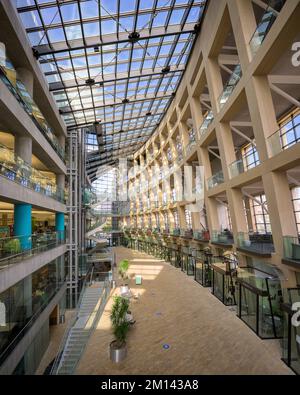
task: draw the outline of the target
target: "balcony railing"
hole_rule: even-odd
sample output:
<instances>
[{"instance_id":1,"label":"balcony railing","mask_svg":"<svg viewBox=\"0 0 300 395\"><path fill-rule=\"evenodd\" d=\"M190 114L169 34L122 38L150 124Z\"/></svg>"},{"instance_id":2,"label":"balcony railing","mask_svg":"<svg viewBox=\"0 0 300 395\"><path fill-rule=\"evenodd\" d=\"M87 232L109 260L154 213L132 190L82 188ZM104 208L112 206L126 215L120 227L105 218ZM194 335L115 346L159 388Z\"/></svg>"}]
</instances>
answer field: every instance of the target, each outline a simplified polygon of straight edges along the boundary
<instances>
[{"instance_id":1,"label":"balcony railing","mask_svg":"<svg viewBox=\"0 0 300 395\"><path fill-rule=\"evenodd\" d=\"M237 241L238 247L245 251L256 254L261 255L269 255L275 251L274 248L272 234L263 234L253 233L239 232Z\"/></svg>"},{"instance_id":2,"label":"balcony railing","mask_svg":"<svg viewBox=\"0 0 300 395\"><path fill-rule=\"evenodd\" d=\"M284 259L291 260L295 262L299 263L299 269L300 267L300 248L299 237L289 236L285 236L284 235L283 240Z\"/></svg>"},{"instance_id":3,"label":"balcony railing","mask_svg":"<svg viewBox=\"0 0 300 395\"><path fill-rule=\"evenodd\" d=\"M268 142L272 156L273 156L289 148L300 141L300 111L288 118L288 119L281 127L281 128L268 138Z\"/></svg>"},{"instance_id":4,"label":"balcony railing","mask_svg":"<svg viewBox=\"0 0 300 395\"><path fill-rule=\"evenodd\" d=\"M286 0L277 0L272 2L272 7L268 6L263 15L251 39L249 44L253 54L255 54L261 46L272 26L276 19L278 14L284 5Z\"/></svg>"},{"instance_id":5,"label":"balcony railing","mask_svg":"<svg viewBox=\"0 0 300 395\"><path fill-rule=\"evenodd\" d=\"M201 126L200 127L199 131L200 137L205 133L207 129L214 119L213 113L214 112L210 111L209 112L204 119Z\"/></svg>"},{"instance_id":6,"label":"balcony railing","mask_svg":"<svg viewBox=\"0 0 300 395\"><path fill-rule=\"evenodd\" d=\"M5 84L10 91L15 97L22 107L27 113L31 118L37 127L39 129L61 158L61 159L65 160L65 152L64 147L61 146L57 138L49 125L23 84L23 83L16 78L16 71L13 66L11 62L6 57L5 61L0 63L0 78Z\"/></svg>"},{"instance_id":7,"label":"balcony railing","mask_svg":"<svg viewBox=\"0 0 300 395\"><path fill-rule=\"evenodd\" d=\"M218 100L221 109L224 105L225 105L235 88L242 76L242 72L240 64L238 64L233 71L233 72L229 79L225 85L223 91Z\"/></svg>"},{"instance_id":8,"label":"balcony railing","mask_svg":"<svg viewBox=\"0 0 300 395\"><path fill-rule=\"evenodd\" d=\"M40 254L40 253L54 248L60 245L65 243L65 238L63 230L62 232L58 232L35 234L28 236L18 236L3 238L0 239L0 270L5 268L11 265L16 263L21 262L26 258Z\"/></svg>"},{"instance_id":9,"label":"balcony railing","mask_svg":"<svg viewBox=\"0 0 300 395\"><path fill-rule=\"evenodd\" d=\"M255 147L255 150L251 151L248 155L243 155L241 159L235 161L229 165L229 173L231 178L233 178L259 165L260 163L258 156L258 153Z\"/></svg>"},{"instance_id":10,"label":"balcony railing","mask_svg":"<svg viewBox=\"0 0 300 395\"><path fill-rule=\"evenodd\" d=\"M224 182L224 178L223 171L219 171L214 175L208 179L207 178L208 189L211 189L223 183Z\"/></svg>"},{"instance_id":11,"label":"balcony railing","mask_svg":"<svg viewBox=\"0 0 300 395\"><path fill-rule=\"evenodd\" d=\"M208 242L210 239L210 235L209 230L197 230L193 232L193 238L196 240Z\"/></svg>"},{"instance_id":12,"label":"balcony railing","mask_svg":"<svg viewBox=\"0 0 300 395\"><path fill-rule=\"evenodd\" d=\"M213 230L211 236L211 242L214 243L226 245L232 245L234 242L232 233L229 231L221 231Z\"/></svg>"},{"instance_id":13,"label":"balcony railing","mask_svg":"<svg viewBox=\"0 0 300 395\"><path fill-rule=\"evenodd\" d=\"M4 146L0 145L0 175L23 186L31 189L37 192L45 195L55 199L61 202L65 202L65 191L56 186L50 179L46 177L39 171L35 169L25 162L19 157L11 150Z\"/></svg>"}]
</instances>

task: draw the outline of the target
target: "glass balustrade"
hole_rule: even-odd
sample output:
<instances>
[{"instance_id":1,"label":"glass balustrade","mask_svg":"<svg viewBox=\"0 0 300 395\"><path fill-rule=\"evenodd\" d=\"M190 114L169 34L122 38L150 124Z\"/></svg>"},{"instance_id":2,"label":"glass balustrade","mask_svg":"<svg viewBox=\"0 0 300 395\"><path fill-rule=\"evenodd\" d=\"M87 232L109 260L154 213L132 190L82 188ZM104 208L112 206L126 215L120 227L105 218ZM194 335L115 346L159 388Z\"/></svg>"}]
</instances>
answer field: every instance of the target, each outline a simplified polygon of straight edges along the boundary
<instances>
[{"instance_id":1,"label":"glass balustrade","mask_svg":"<svg viewBox=\"0 0 300 395\"><path fill-rule=\"evenodd\" d=\"M246 155L242 155L241 159L235 161L229 165L229 170L230 178L233 178L253 168L254 168L260 164L258 153L255 147L255 150L251 150L251 152L250 153Z\"/></svg>"},{"instance_id":2,"label":"glass balustrade","mask_svg":"<svg viewBox=\"0 0 300 395\"><path fill-rule=\"evenodd\" d=\"M240 64L238 64L233 71L229 79L225 85L223 91L218 100L221 109L224 105L225 105L235 88L242 76L242 72Z\"/></svg>"},{"instance_id":3,"label":"glass balustrade","mask_svg":"<svg viewBox=\"0 0 300 395\"><path fill-rule=\"evenodd\" d=\"M239 232L238 235L237 244L239 248L245 251L259 255L263 255L268 256L274 252L275 252L272 234L265 234L253 233Z\"/></svg>"},{"instance_id":4,"label":"glass balustrade","mask_svg":"<svg viewBox=\"0 0 300 395\"><path fill-rule=\"evenodd\" d=\"M300 111L290 117L281 125L280 129L270 136L267 141L270 149L271 155L273 156L291 147L296 143L300 142Z\"/></svg>"},{"instance_id":5,"label":"glass balustrade","mask_svg":"<svg viewBox=\"0 0 300 395\"><path fill-rule=\"evenodd\" d=\"M218 172L208 179L207 180L208 189L211 189L223 183L224 182L224 178L223 171L220 171Z\"/></svg>"},{"instance_id":6,"label":"glass balustrade","mask_svg":"<svg viewBox=\"0 0 300 395\"><path fill-rule=\"evenodd\" d=\"M213 230L211 236L211 242L216 244L229 245L231 246L234 242L232 233L228 230L227 232L226 230L222 231Z\"/></svg>"},{"instance_id":7,"label":"glass balustrade","mask_svg":"<svg viewBox=\"0 0 300 395\"><path fill-rule=\"evenodd\" d=\"M15 97L23 108L31 118L40 131L41 131L51 145L61 158L61 159L65 160L65 152L64 147L62 147L49 124L47 122L36 104L31 97L23 83L17 78L17 73L12 64L8 58L4 59L1 59L0 66L0 78L5 84L10 91Z\"/></svg>"},{"instance_id":8,"label":"glass balustrade","mask_svg":"<svg viewBox=\"0 0 300 395\"><path fill-rule=\"evenodd\" d=\"M200 127L199 131L200 137L201 138L207 130L207 129L212 122L213 122L214 118L214 116L212 110L208 112L208 113L204 119L201 126Z\"/></svg>"},{"instance_id":9,"label":"glass balustrade","mask_svg":"<svg viewBox=\"0 0 300 395\"><path fill-rule=\"evenodd\" d=\"M193 233L193 238L196 240L207 242L211 239L210 238L209 230L195 230Z\"/></svg>"},{"instance_id":10,"label":"glass balustrade","mask_svg":"<svg viewBox=\"0 0 300 395\"><path fill-rule=\"evenodd\" d=\"M0 239L0 270L6 268L12 264L22 262L24 258L36 255L40 253L56 247L60 245L65 243L65 236L63 231L61 232L44 233L38 234L33 234L29 236L18 236L3 238Z\"/></svg>"},{"instance_id":11,"label":"glass balustrade","mask_svg":"<svg viewBox=\"0 0 300 395\"><path fill-rule=\"evenodd\" d=\"M212 283L212 270L211 266L212 260L212 255L210 252L204 251L197 251L196 255L195 270L195 280L203 286L206 287L210 287Z\"/></svg>"},{"instance_id":12,"label":"glass balustrade","mask_svg":"<svg viewBox=\"0 0 300 395\"><path fill-rule=\"evenodd\" d=\"M238 287L238 315L260 338L280 338L283 334L283 321L282 312L280 307L283 300L280 280L274 277L270 274L252 267L247 267L243 268L239 268L237 280Z\"/></svg>"},{"instance_id":13,"label":"glass balustrade","mask_svg":"<svg viewBox=\"0 0 300 395\"><path fill-rule=\"evenodd\" d=\"M252 52L254 55L258 51L266 37L276 19L278 14L284 5L286 0L276 0L272 2L272 7L270 6L267 7L251 39L249 44Z\"/></svg>"},{"instance_id":14,"label":"glass balustrade","mask_svg":"<svg viewBox=\"0 0 300 395\"><path fill-rule=\"evenodd\" d=\"M231 267L230 262L224 260L224 257L211 257L212 261L211 265L212 271L212 291L213 295L217 297L222 303L228 306L236 305L236 270L232 270Z\"/></svg>"},{"instance_id":15,"label":"glass balustrade","mask_svg":"<svg viewBox=\"0 0 300 395\"><path fill-rule=\"evenodd\" d=\"M283 240L284 260L291 261L292 261L299 264L299 269L300 267L300 248L299 237L289 236L285 236L284 235Z\"/></svg>"},{"instance_id":16,"label":"glass balustrade","mask_svg":"<svg viewBox=\"0 0 300 395\"><path fill-rule=\"evenodd\" d=\"M61 202L65 202L66 196L65 191L56 186L52 180L48 178L39 171L35 169L25 162L19 157L11 150L4 146L0 144L0 175L23 186L31 189L37 192L45 195L55 199Z\"/></svg>"}]
</instances>

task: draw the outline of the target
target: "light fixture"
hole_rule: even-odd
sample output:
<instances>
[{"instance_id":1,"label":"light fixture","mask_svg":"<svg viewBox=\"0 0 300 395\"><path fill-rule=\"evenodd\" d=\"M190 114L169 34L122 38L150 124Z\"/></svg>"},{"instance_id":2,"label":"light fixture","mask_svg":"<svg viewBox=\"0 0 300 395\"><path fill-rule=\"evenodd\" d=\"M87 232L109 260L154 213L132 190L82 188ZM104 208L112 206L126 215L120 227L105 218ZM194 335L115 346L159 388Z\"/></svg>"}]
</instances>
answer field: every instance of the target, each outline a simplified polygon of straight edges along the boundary
<instances>
[{"instance_id":1,"label":"light fixture","mask_svg":"<svg viewBox=\"0 0 300 395\"><path fill-rule=\"evenodd\" d=\"M146 115L147 116L151 116L153 114L151 112L147 112Z\"/></svg>"},{"instance_id":2,"label":"light fixture","mask_svg":"<svg viewBox=\"0 0 300 395\"><path fill-rule=\"evenodd\" d=\"M128 36L129 41L133 43L137 42L139 40L140 36L141 35L137 32L135 31L131 33Z\"/></svg>"},{"instance_id":3,"label":"light fixture","mask_svg":"<svg viewBox=\"0 0 300 395\"><path fill-rule=\"evenodd\" d=\"M129 103L129 99L126 98L122 100L123 105L124 104Z\"/></svg>"},{"instance_id":4,"label":"light fixture","mask_svg":"<svg viewBox=\"0 0 300 395\"><path fill-rule=\"evenodd\" d=\"M91 86L95 84L95 80L91 78L89 78L85 81L86 85L87 85Z\"/></svg>"},{"instance_id":5,"label":"light fixture","mask_svg":"<svg viewBox=\"0 0 300 395\"><path fill-rule=\"evenodd\" d=\"M37 49L33 47L32 50L33 54L36 59L39 59L40 55Z\"/></svg>"},{"instance_id":6,"label":"light fixture","mask_svg":"<svg viewBox=\"0 0 300 395\"><path fill-rule=\"evenodd\" d=\"M165 67L160 71L164 74L166 74L170 72L170 66L165 66L167 67Z\"/></svg>"},{"instance_id":7,"label":"light fixture","mask_svg":"<svg viewBox=\"0 0 300 395\"><path fill-rule=\"evenodd\" d=\"M99 52L100 50L99 51L99 46L95 46L94 48L94 52Z\"/></svg>"},{"instance_id":8,"label":"light fixture","mask_svg":"<svg viewBox=\"0 0 300 395\"><path fill-rule=\"evenodd\" d=\"M198 33L199 32L201 28L201 24L199 23L198 23L194 25L194 33Z\"/></svg>"}]
</instances>

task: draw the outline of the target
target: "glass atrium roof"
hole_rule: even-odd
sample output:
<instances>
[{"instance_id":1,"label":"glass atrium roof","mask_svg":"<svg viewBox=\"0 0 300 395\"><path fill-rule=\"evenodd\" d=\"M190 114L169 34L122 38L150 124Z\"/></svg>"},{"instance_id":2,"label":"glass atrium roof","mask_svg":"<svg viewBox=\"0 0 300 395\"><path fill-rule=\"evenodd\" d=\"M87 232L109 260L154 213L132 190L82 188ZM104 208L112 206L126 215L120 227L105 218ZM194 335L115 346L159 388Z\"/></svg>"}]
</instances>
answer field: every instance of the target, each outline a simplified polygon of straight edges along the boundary
<instances>
[{"instance_id":1,"label":"glass atrium roof","mask_svg":"<svg viewBox=\"0 0 300 395\"><path fill-rule=\"evenodd\" d=\"M186 66L195 37L203 15L206 1L193 0L24 0L14 0L21 19L26 30L35 55L44 73L66 125L71 128L88 126L93 134L95 121L102 125L102 144L104 148L98 151L98 165L104 164L120 156L129 156L145 143L158 125L173 97ZM96 156L97 152L93 151L91 155Z\"/></svg>"}]
</instances>

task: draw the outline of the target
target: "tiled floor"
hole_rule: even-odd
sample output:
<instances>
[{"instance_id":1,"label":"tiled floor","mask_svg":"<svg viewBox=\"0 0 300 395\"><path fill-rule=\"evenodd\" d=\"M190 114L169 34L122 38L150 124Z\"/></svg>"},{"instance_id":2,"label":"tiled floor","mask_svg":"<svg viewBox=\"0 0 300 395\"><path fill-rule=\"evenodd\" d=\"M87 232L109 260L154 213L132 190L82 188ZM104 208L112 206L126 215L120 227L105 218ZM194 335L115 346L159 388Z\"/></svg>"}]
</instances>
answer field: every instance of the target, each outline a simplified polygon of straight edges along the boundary
<instances>
[{"instance_id":1,"label":"tiled floor","mask_svg":"<svg viewBox=\"0 0 300 395\"><path fill-rule=\"evenodd\" d=\"M140 297L131 301L131 308L136 324L129 334L128 341L128 355L125 361L118 365L110 362L108 350L112 338L109 315L112 302L112 297L109 301L97 328L91 337L77 369L77 374L201 374L293 374L280 359L278 341L262 341L231 311L215 298L208 289L203 288L191 278L168 264L142 253L120 247L116 248L117 261L126 258L131 259L130 274L143 274L143 284L137 287L132 278L130 282L131 290ZM166 344L170 348L163 348Z\"/></svg>"}]
</instances>

